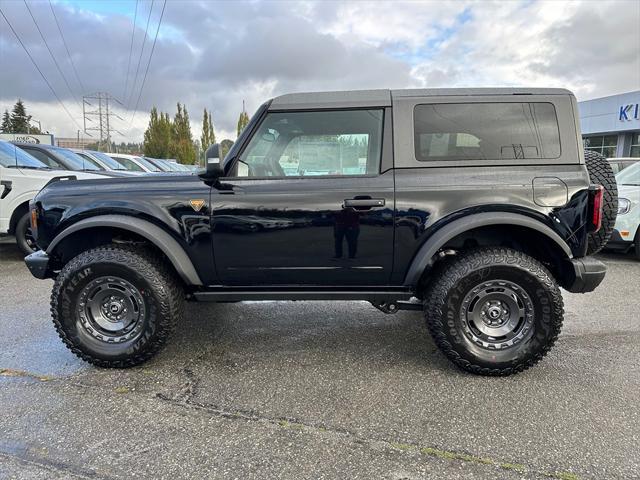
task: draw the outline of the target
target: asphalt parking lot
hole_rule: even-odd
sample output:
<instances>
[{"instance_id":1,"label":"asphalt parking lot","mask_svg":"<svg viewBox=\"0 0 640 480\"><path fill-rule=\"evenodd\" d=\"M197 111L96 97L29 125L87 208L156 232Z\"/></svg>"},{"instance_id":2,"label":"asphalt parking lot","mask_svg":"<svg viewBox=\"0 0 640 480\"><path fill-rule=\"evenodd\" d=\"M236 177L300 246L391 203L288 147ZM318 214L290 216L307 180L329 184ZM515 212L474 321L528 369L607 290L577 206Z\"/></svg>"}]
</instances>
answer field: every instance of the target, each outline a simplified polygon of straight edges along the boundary
<instances>
[{"instance_id":1,"label":"asphalt parking lot","mask_svg":"<svg viewBox=\"0 0 640 480\"><path fill-rule=\"evenodd\" d=\"M70 353L58 339L50 320L48 301L52 282L33 280L13 243L0 243L0 478L60 479L65 478L346 478L432 479L451 478L640 478L640 414L640 262L621 255L602 255L610 269L601 289L586 295L565 294L566 318L562 336L548 357L533 369L509 378L480 378L458 371L436 350L417 311L385 315L364 302L262 302L227 304L188 304L185 321L166 349L151 362L131 370L103 370L85 364Z\"/></svg>"}]
</instances>

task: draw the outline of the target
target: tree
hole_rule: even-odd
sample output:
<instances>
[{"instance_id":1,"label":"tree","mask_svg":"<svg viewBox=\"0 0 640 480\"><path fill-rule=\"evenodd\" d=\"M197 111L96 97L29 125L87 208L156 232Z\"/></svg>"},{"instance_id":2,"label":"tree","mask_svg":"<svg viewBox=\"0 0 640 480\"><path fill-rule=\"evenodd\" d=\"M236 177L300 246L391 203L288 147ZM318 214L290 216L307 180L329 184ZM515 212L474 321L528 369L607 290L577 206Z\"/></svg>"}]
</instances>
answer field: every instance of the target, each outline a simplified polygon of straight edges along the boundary
<instances>
[{"instance_id":1,"label":"tree","mask_svg":"<svg viewBox=\"0 0 640 480\"><path fill-rule=\"evenodd\" d=\"M12 110L11 117L11 133L34 133L38 134L41 133L39 129L30 125L30 122L32 117L26 113L26 108L21 99L18 99ZM3 124L4 122L4 116L3 118Z\"/></svg>"},{"instance_id":2,"label":"tree","mask_svg":"<svg viewBox=\"0 0 640 480\"><path fill-rule=\"evenodd\" d=\"M228 139L225 139L220 142L220 159L224 159L233 145L234 142Z\"/></svg>"},{"instance_id":3,"label":"tree","mask_svg":"<svg viewBox=\"0 0 640 480\"><path fill-rule=\"evenodd\" d=\"M207 148L216 142L214 130L210 112L208 113L205 107L204 111L202 133L200 141L200 146L202 150L202 156L205 153ZM199 150L198 148L195 149Z\"/></svg>"},{"instance_id":4,"label":"tree","mask_svg":"<svg viewBox=\"0 0 640 480\"><path fill-rule=\"evenodd\" d=\"M240 115L238 120L237 127L237 136L239 137L242 131L246 126L249 122L249 117L247 113L243 107L243 110Z\"/></svg>"},{"instance_id":5,"label":"tree","mask_svg":"<svg viewBox=\"0 0 640 480\"><path fill-rule=\"evenodd\" d=\"M2 117L2 122L0 126L0 131L3 133L13 133L12 128L11 118L9 113L6 109Z\"/></svg>"},{"instance_id":6,"label":"tree","mask_svg":"<svg viewBox=\"0 0 640 480\"><path fill-rule=\"evenodd\" d=\"M171 142L170 149L173 157L177 159L180 163L189 164L194 164L196 159L194 143L191 131L189 117L186 107L178 103L177 106L177 112L174 118L172 132L173 137Z\"/></svg>"},{"instance_id":7,"label":"tree","mask_svg":"<svg viewBox=\"0 0 640 480\"><path fill-rule=\"evenodd\" d=\"M209 132L209 136L210 144L212 144L216 143L216 139L214 130L214 126L212 120L211 113L210 111L208 117Z\"/></svg>"},{"instance_id":8,"label":"tree","mask_svg":"<svg viewBox=\"0 0 640 480\"><path fill-rule=\"evenodd\" d=\"M201 144L204 145L209 145L209 125L208 116L206 108L204 109L203 120L201 138Z\"/></svg>"},{"instance_id":9,"label":"tree","mask_svg":"<svg viewBox=\"0 0 640 480\"><path fill-rule=\"evenodd\" d=\"M145 155L154 158L170 158L171 154L172 132L172 125L170 120L168 114L162 112L158 112L154 105L151 111L149 126L144 134L144 139L143 150Z\"/></svg>"}]
</instances>

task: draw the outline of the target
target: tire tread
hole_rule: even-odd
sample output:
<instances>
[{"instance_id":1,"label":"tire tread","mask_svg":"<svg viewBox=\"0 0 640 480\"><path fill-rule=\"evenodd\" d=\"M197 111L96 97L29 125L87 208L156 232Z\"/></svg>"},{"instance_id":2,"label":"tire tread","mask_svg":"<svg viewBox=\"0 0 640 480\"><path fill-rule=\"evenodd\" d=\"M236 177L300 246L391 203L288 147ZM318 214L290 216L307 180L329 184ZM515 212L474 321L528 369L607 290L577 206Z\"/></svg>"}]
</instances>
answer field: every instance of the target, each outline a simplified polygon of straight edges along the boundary
<instances>
[{"instance_id":1,"label":"tire tread","mask_svg":"<svg viewBox=\"0 0 640 480\"><path fill-rule=\"evenodd\" d=\"M547 269L539 262L533 258L517 250L498 247L485 247L469 250L457 258L451 260L436 272L427 289L424 302L424 314L427 327L438 348L454 363L459 367L471 373L488 376L506 376L521 372L531 367L543 359L555 343L561 331L564 312L564 306L562 296L557 284ZM447 327L443 321L444 316L443 307L449 291L454 287L456 283L477 269L494 265L512 266L516 265L526 270L537 279L552 296L553 319L557 319L552 325L553 332L551 336L541 349L512 367L504 368L488 368L471 362L460 355L448 340L444 332Z\"/></svg>"},{"instance_id":2,"label":"tire tread","mask_svg":"<svg viewBox=\"0 0 640 480\"><path fill-rule=\"evenodd\" d=\"M184 310L184 293L182 287L177 280L174 273L167 268L162 259L150 252L140 247L118 244L111 244L84 251L69 261L57 276L52 291L50 308L55 329L65 345L77 356L83 360L100 367L111 368L128 368L145 362L155 355L167 342ZM90 264L104 261L124 264L144 277L163 300L159 304L158 318L160 319L158 332L142 351L125 359L109 360L95 357L83 350L70 339L61 322L58 311L59 293L65 279L79 269Z\"/></svg>"}]
</instances>

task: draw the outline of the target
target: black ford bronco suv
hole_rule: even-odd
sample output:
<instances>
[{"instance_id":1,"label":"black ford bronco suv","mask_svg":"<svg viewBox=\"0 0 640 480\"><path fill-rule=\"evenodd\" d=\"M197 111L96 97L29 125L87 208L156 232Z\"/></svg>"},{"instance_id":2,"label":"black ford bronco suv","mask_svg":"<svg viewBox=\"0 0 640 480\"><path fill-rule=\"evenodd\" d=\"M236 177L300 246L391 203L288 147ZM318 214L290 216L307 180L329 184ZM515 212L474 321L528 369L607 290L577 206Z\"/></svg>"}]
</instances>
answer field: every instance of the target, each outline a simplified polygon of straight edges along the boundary
<instances>
[{"instance_id":1,"label":"black ford bronco suv","mask_svg":"<svg viewBox=\"0 0 640 480\"><path fill-rule=\"evenodd\" d=\"M589 255L604 246L615 221L618 195L610 166L597 155L583 152L575 98L569 91L557 89L440 89L432 90L386 90L287 94L263 103L223 160L216 144L207 149L207 167L199 175L157 176L54 182L45 187L31 203L32 229L40 250L25 259L35 277L55 279L50 305L54 323L64 343L82 359L103 367L127 367L142 363L158 352L183 316L184 300L223 302L249 300L366 300L388 314L404 309L423 309L427 325L439 349L461 368L482 375L509 375L538 363L557 340L563 319L561 287L570 292L592 292L603 279L607 267Z\"/></svg>"}]
</instances>

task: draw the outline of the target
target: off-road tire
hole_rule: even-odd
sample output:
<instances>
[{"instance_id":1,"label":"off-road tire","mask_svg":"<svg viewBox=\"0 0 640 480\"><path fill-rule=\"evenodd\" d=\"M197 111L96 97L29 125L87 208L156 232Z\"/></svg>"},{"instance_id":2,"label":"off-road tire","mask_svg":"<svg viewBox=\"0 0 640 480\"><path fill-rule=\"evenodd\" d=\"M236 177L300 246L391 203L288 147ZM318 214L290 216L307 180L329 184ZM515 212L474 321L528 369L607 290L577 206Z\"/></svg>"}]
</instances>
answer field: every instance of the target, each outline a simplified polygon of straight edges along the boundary
<instances>
[{"instance_id":1,"label":"off-road tire","mask_svg":"<svg viewBox=\"0 0 640 480\"><path fill-rule=\"evenodd\" d=\"M539 362L553 346L561 330L564 312L563 301L559 288L550 273L540 262L521 252L507 248L487 247L470 250L450 260L436 272L425 292L424 311L427 326L437 346L451 361L464 370L476 374L494 376L505 376L520 372ZM463 299L479 285L494 280L512 281L527 293L533 307L533 316L527 333L519 342L500 350L490 350L475 344L465 332L461 315L463 311Z\"/></svg>"},{"instance_id":2,"label":"off-road tire","mask_svg":"<svg viewBox=\"0 0 640 480\"><path fill-rule=\"evenodd\" d=\"M28 255L36 251L36 248L33 248L29 243L27 236L30 232L30 214L31 213L27 212L19 219L16 225L15 232L16 243L23 254Z\"/></svg>"},{"instance_id":3,"label":"off-road tire","mask_svg":"<svg viewBox=\"0 0 640 480\"><path fill-rule=\"evenodd\" d=\"M602 185L604 189L602 215L602 225L599 231L588 234L587 256L597 253L606 245L610 238L614 228L616 220L618 207L618 194L617 185L614 173L610 164L605 157L598 153L586 149L584 153L586 166L589 174L591 183Z\"/></svg>"},{"instance_id":4,"label":"off-road tire","mask_svg":"<svg viewBox=\"0 0 640 480\"><path fill-rule=\"evenodd\" d=\"M66 264L57 277L51 294L51 312L56 330L67 347L80 358L97 366L111 368L127 368L143 363L152 357L165 345L177 322L182 316L184 308L184 291L172 272L164 265L162 260L139 247L112 244L95 248L81 253ZM84 288L94 280L106 276L116 276L125 279L138 289L145 309L138 332L135 337L119 343L106 343L91 336L83 326L79 299Z\"/></svg>"}]
</instances>

